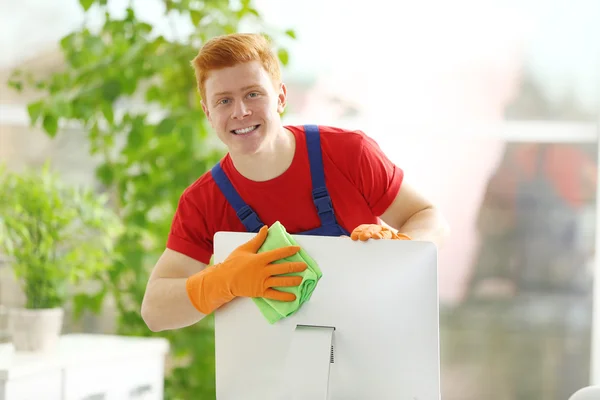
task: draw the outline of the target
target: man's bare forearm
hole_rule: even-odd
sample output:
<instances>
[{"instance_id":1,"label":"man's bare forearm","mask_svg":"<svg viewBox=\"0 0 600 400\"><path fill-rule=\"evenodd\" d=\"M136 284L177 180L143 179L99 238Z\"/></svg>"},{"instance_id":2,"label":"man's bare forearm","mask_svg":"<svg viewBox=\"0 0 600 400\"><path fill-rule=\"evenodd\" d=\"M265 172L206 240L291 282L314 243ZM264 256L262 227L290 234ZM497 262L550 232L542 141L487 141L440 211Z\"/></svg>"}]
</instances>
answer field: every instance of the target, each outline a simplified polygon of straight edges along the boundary
<instances>
[{"instance_id":1,"label":"man's bare forearm","mask_svg":"<svg viewBox=\"0 0 600 400\"><path fill-rule=\"evenodd\" d=\"M186 289L186 278L158 278L150 281L148 284L142 306L141 314L149 329L155 332L169 330L177 329L189 326L201 320L205 315L199 312L192 304L188 296Z\"/></svg>"}]
</instances>

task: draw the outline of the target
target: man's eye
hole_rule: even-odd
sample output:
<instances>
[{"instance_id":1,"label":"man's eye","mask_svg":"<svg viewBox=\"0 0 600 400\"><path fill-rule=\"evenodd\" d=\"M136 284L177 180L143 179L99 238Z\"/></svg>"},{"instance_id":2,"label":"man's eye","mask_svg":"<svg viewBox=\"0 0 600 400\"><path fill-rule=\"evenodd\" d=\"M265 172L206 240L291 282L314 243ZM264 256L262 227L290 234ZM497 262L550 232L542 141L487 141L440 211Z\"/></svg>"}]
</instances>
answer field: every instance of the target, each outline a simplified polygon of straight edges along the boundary
<instances>
[{"instance_id":1,"label":"man's eye","mask_svg":"<svg viewBox=\"0 0 600 400\"><path fill-rule=\"evenodd\" d=\"M226 103L230 100L228 99L223 99L219 101L218 104L228 104Z\"/></svg>"},{"instance_id":2,"label":"man's eye","mask_svg":"<svg viewBox=\"0 0 600 400\"><path fill-rule=\"evenodd\" d=\"M260 94L256 92L252 92L247 96L252 97L256 97Z\"/></svg>"}]
</instances>

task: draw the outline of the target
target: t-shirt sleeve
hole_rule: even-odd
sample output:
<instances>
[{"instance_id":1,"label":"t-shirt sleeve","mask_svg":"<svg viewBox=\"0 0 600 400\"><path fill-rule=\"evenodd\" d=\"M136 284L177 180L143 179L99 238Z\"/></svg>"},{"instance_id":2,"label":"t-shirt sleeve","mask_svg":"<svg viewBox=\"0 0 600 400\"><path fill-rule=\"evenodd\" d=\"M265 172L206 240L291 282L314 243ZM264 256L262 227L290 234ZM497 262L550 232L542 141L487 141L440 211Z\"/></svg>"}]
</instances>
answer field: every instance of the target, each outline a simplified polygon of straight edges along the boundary
<instances>
[{"instance_id":1,"label":"t-shirt sleeve","mask_svg":"<svg viewBox=\"0 0 600 400\"><path fill-rule=\"evenodd\" d=\"M168 236L167 243L167 248L186 255L203 263L208 265L213 250L213 246L211 238L209 234L205 217L194 203L188 194L184 192L179 201L177 209L173 218L171 229Z\"/></svg>"},{"instance_id":2,"label":"t-shirt sleeve","mask_svg":"<svg viewBox=\"0 0 600 400\"><path fill-rule=\"evenodd\" d=\"M393 163L383 152L375 140L363 134L363 139L361 140L358 179L359 189L368 203L374 215L381 216L393 202L399 192L404 176L403 170Z\"/></svg>"}]
</instances>

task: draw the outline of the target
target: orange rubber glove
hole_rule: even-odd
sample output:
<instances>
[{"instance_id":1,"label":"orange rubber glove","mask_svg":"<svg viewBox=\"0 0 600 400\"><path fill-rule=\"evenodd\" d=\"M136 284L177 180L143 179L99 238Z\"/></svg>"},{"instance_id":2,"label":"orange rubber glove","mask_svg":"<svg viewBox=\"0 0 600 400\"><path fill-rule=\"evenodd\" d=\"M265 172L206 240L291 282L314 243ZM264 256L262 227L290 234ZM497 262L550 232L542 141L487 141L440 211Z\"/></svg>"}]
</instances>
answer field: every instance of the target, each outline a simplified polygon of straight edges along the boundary
<instances>
[{"instance_id":1,"label":"orange rubber glove","mask_svg":"<svg viewBox=\"0 0 600 400\"><path fill-rule=\"evenodd\" d=\"M364 241L371 239L377 240L381 239L404 240L412 240L409 236L401 233L397 233L384 226L379 225L375 224L361 224L352 231L351 235L351 239L355 241L357 240Z\"/></svg>"},{"instance_id":2,"label":"orange rubber glove","mask_svg":"<svg viewBox=\"0 0 600 400\"><path fill-rule=\"evenodd\" d=\"M307 265L302 262L293 262L270 264L275 261L293 255L300 250L300 246L289 246L257 254L268 234L268 228L265 224L254 238L234 250L222 263L210 266L188 278L186 282L186 291L194 307L204 314L209 314L222 305L232 300L236 297L262 297L275 300L286 301L294 301L297 297L292 293L282 292L272 288L298 286L302 281L302 276L295 276L277 277L277 275L307 270Z\"/></svg>"}]
</instances>

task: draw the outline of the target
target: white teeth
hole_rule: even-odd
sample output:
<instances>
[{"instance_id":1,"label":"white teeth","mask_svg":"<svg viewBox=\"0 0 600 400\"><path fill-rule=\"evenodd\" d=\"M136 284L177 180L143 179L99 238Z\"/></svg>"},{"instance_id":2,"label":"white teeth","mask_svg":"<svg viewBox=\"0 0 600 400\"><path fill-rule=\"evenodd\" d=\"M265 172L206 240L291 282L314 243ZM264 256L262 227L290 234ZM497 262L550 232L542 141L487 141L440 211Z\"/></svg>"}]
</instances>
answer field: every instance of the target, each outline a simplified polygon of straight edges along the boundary
<instances>
[{"instance_id":1,"label":"white teeth","mask_svg":"<svg viewBox=\"0 0 600 400\"><path fill-rule=\"evenodd\" d=\"M254 125L256 126L253 126L241 129L236 130L232 131L236 134L246 134L253 131L254 130L258 127L258 125Z\"/></svg>"}]
</instances>

